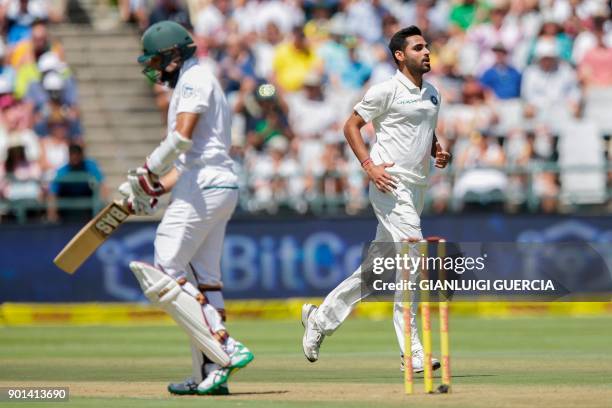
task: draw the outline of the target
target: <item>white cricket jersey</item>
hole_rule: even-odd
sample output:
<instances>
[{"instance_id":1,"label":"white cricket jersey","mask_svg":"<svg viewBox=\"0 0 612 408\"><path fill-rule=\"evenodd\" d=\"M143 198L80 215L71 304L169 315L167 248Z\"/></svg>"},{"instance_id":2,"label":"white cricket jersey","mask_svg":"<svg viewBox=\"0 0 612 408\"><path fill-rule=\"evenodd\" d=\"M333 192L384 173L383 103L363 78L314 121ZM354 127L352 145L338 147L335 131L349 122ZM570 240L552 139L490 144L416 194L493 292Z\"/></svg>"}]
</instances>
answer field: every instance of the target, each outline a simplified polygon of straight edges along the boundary
<instances>
[{"instance_id":1,"label":"white cricket jersey","mask_svg":"<svg viewBox=\"0 0 612 408\"><path fill-rule=\"evenodd\" d=\"M426 186L430 168L430 159L433 136L436 126L441 99L439 93L434 86L424 80L421 90L398 70L392 78L371 87L354 109L366 122L372 121L375 130L376 140L370 152L370 156L375 164L388 163L394 163L394 166L386 169L388 173L398 177L401 182Z\"/></svg>"},{"instance_id":2,"label":"white cricket jersey","mask_svg":"<svg viewBox=\"0 0 612 408\"><path fill-rule=\"evenodd\" d=\"M177 167L182 171L194 168L203 168L208 175L206 184L223 184L227 182L235 182L236 177L233 173L233 161L229 154L231 143L231 112L223 91L215 76L206 68L198 63L197 58L193 57L183 63L177 84L172 94L168 111L168 133L176 128L177 115L182 112L199 113L200 117L194 130L192 136L193 145L189 151L180 155L176 163Z\"/></svg>"}]
</instances>

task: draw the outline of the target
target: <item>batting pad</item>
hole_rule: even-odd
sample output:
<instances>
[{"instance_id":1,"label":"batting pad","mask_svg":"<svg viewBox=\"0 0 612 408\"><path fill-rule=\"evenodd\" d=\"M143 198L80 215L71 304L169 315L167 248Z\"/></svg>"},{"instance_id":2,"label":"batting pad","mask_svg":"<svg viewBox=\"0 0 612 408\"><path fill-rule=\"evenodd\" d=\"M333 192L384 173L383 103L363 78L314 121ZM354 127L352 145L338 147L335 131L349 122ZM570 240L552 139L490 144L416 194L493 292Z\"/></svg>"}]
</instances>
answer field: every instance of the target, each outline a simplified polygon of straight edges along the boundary
<instances>
[{"instance_id":1,"label":"batting pad","mask_svg":"<svg viewBox=\"0 0 612 408\"><path fill-rule=\"evenodd\" d=\"M223 367L228 366L230 362L229 356L223 349L218 340L214 338L211 328L203 312L201 304L192 296L184 291L175 279L152 266L141 262L131 262L129 266L137 279L146 297L154 304L159 306L171 316L190 338L195 346L213 361Z\"/></svg>"}]
</instances>

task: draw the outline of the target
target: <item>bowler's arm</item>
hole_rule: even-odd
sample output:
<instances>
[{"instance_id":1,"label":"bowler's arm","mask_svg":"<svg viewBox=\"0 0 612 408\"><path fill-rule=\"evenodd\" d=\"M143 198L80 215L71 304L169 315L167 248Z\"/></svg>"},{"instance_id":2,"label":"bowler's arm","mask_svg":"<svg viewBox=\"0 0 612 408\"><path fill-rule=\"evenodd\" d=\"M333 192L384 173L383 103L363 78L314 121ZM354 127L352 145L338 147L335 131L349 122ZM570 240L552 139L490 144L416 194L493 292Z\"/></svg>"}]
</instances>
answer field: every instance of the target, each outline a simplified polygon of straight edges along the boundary
<instances>
[{"instance_id":1,"label":"bowler's arm","mask_svg":"<svg viewBox=\"0 0 612 408\"><path fill-rule=\"evenodd\" d=\"M391 175L387 173L385 169L394 165L394 163L383 163L379 165L375 165L369 156L369 152L365 143L361 135L361 129L367 122L354 110L346 122L344 128L344 134L347 141L369 178L381 192L389 192L396 188L396 181Z\"/></svg>"},{"instance_id":2,"label":"bowler's arm","mask_svg":"<svg viewBox=\"0 0 612 408\"><path fill-rule=\"evenodd\" d=\"M365 120L356 112L354 110L346 122L344 128L344 134L347 141L360 163L364 163L369 157L369 152L365 143L361 135L361 128L366 124Z\"/></svg>"}]
</instances>

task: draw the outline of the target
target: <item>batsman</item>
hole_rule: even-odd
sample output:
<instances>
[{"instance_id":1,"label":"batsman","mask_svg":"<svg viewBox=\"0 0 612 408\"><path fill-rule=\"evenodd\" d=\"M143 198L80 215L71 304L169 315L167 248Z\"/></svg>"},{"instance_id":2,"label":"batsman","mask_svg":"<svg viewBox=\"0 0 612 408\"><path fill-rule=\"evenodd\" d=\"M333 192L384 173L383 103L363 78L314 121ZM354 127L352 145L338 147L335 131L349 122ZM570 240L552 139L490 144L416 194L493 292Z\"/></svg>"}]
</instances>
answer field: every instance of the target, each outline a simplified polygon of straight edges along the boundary
<instances>
[{"instance_id":1,"label":"batsman","mask_svg":"<svg viewBox=\"0 0 612 408\"><path fill-rule=\"evenodd\" d=\"M177 394L228 394L227 380L233 372L251 362L254 356L244 345L228 335L221 312L223 308L220 262L226 226L235 208L238 197L237 177L233 170L233 161L229 155L230 141L230 110L222 89L216 79L194 56L196 47L190 34L178 23L163 21L151 26L142 36L143 54L138 59L146 76L154 82L164 84L173 90L167 117L167 135L158 147L147 157L143 166L129 172L127 181L118 188L131 212L140 216L153 213L159 196L171 191L171 201L156 232L154 266L138 261L129 264L148 300L168 312L190 338L192 346L192 376L186 382L168 385L169 392Z\"/></svg>"}]
</instances>

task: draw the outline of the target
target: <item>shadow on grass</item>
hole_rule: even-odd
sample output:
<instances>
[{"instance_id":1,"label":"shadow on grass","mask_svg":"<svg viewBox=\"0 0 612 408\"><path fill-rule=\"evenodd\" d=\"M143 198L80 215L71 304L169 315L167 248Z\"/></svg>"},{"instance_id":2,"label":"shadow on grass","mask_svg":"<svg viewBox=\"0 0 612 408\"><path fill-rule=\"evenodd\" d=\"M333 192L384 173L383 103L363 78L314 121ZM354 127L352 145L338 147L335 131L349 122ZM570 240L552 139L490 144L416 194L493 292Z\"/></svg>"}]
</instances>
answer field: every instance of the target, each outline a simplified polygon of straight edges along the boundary
<instances>
[{"instance_id":1,"label":"shadow on grass","mask_svg":"<svg viewBox=\"0 0 612 408\"><path fill-rule=\"evenodd\" d=\"M255 395L275 395L286 394L290 392L287 390L280 390L278 391L259 391L239 392L232 392L232 393L227 396L229 397L234 396Z\"/></svg>"}]
</instances>

